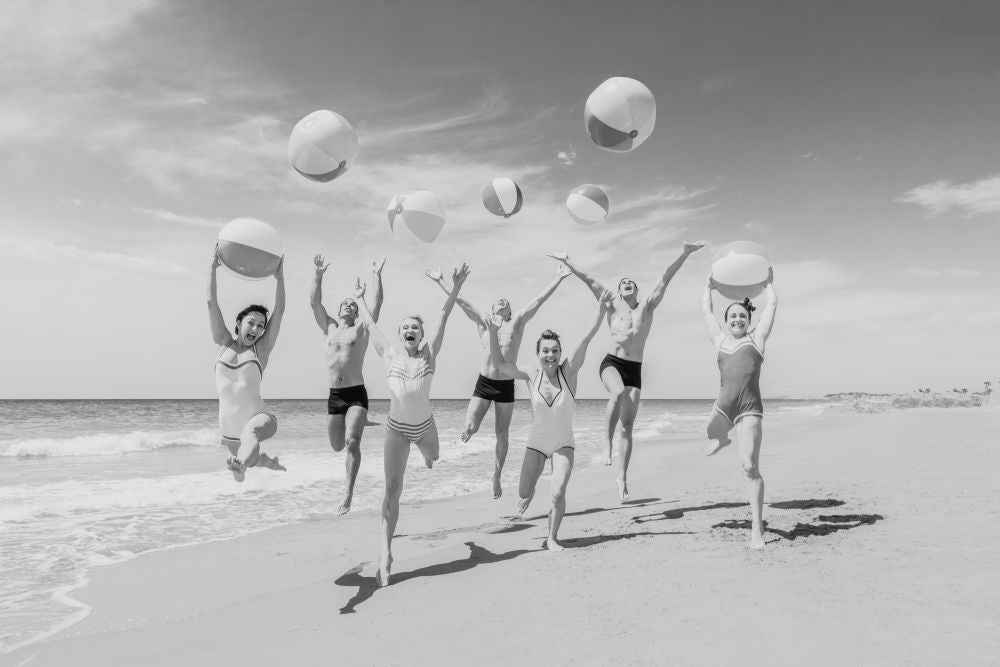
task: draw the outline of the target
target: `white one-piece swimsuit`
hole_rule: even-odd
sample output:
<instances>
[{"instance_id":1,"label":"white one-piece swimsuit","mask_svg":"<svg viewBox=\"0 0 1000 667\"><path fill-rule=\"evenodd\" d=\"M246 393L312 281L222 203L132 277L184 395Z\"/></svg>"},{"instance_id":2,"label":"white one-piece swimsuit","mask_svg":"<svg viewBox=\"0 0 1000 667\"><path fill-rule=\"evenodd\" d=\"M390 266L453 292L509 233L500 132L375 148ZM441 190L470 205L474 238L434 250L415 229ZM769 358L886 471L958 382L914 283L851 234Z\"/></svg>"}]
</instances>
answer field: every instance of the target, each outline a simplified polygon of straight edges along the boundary
<instances>
[{"instance_id":1,"label":"white one-piece swimsuit","mask_svg":"<svg viewBox=\"0 0 1000 667\"><path fill-rule=\"evenodd\" d=\"M576 448L572 427L575 401L561 368L557 372L557 379L560 384L560 390L549 404L539 390L544 371L540 370L532 381L530 396L533 412L533 419L528 433L527 448L540 453L547 458L562 447Z\"/></svg>"},{"instance_id":2,"label":"white one-piece swimsuit","mask_svg":"<svg viewBox=\"0 0 1000 667\"><path fill-rule=\"evenodd\" d=\"M260 395L263 368L258 358L255 346L239 353L234 349L232 342L220 351L215 364L216 383L219 400L219 422L223 440L238 440L246 423L257 414L270 414L269 410Z\"/></svg>"}]
</instances>

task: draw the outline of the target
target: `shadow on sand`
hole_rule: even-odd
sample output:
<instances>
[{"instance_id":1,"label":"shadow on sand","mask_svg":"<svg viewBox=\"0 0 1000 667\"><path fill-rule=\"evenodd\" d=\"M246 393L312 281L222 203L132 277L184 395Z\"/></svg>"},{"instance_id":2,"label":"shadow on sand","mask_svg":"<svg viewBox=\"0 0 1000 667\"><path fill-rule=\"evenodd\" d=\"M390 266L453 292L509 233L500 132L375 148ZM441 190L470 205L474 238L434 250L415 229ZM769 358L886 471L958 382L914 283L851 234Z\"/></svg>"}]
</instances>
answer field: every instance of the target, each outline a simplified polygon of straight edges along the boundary
<instances>
[{"instance_id":1,"label":"shadow on sand","mask_svg":"<svg viewBox=\"0 0 1000 667\"><path fill-rule=\"evenodd\" d=\"M852 514L850 515L821 515L815 520L821 523L799 523L792 529L787 531L769 527L768 522L764 521L765 532L770 532L790 541L800 537L825 536L839 531L852 529L865 525L872 525L885 517L877 514ZM751 529L751 520L730 520L713 525L712 528L745 529Z\"/></svg>"},{"instance_id":2,"label":"shadow on sand","mask_svg":"<svg viewBox=\"0 0 1000 667\"><path fill-rule=\"evenodd\" d=\"M537 550L533 549L522 549L496 554L471 542L464 543L471 549L467 558L431 565L407 572L393 573L390 580L392 585L397 585L405 581L422 577L431 577L457 573L471 569L479 565L503 562ZM357 593L339 610L341 614L355 613L357 606L371 598L379 588L374 576L368 577L361 575L361 571L369 563L365 562L352 568L336 579L334 583L341 586L358 587Z\"/></svg>"}]
</instances>

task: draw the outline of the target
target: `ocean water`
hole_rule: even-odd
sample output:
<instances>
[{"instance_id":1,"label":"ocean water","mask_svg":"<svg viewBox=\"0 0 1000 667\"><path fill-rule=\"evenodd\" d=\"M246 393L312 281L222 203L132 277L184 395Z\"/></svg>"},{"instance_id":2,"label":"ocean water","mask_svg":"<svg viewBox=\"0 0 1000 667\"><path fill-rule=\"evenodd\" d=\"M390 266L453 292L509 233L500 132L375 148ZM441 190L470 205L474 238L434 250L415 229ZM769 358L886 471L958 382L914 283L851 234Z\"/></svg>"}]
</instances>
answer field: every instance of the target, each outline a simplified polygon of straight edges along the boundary
<instances>
[{"instance_id":1,"label":"ocean water","mask_svg":"<svg viewBox=\"0 0 1000 667\"><path fill-rule=\"evenodd\" d=\"M93 567L119 562L147 552L238 537L248 532L335 514L343 498L345 475L343 454L334 454L327 441L325 400L268 400L279 420L278 434L264 444L264 451L280 457L288 472L251 469L244 484L236 484L223 464L228 452L219 442L216 400L97 400L41 401L0 401L0 654L52 634L84 618L90 611L68 594L85 583ZM406 474L403 504L490 490L494 448L492 411L470 443L459 443L467 400L435 400L433 408L441 437L441 460L426 474L418 452L411 453L409 466L422 472ZM635 442L644 446L680 446L681 441L702 437L712 400L643 400L634 429ZM362 461L351 511L378 509L383 491L381 446L384 426L367 427L362 443ZM598 464L605 401L580 400L576 411L577 468ZM516 484L531 415L529 402L520 400L514 412L504 486ZM822 400L779 400L765 402L769 423L815 418L830 406ZM373 400L370 413L373 420L384 422L388 401Z\"/></svg>"}]
</instances>

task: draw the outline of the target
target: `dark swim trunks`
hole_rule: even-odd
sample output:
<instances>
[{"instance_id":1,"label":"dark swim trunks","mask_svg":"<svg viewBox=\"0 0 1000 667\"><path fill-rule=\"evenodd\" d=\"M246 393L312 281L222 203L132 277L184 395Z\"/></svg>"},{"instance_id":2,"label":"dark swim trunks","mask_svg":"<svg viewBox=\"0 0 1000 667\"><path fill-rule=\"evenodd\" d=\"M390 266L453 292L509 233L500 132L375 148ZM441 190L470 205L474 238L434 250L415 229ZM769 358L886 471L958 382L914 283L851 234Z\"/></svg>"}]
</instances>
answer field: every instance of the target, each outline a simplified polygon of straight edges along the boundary
<instances>
[{"instance_id":1,"label":"dark swim trunks","mask_svg":"<svg viewBox=\"0 0 1000 667\"><path fill-rule=\"evenodd\" d=\"M478 397L490 401L494 401L498 403L513 403L515 400L515 383L513 379L501 380L503 379L492 379L479 375L473 394L474 397Z\"/></svg>"},{"instance_id":2,"label":"dark swim trunks","mask_svg":"<svg viewBox=\"0 0 1000 667\"><path fill-rule=\"evenodd\" d=\"M625 387L634 387L641 390L641 372L642 362L632 361L626 360L611 354L607 354L602 361L600 365L599 374L603 374L604 369L611 366L617 370L622 380Z\"/></svg>"},{"instance_id":3,"label":"dark swim trunks","mask_svg":"<svg viewBox=\"0 0 1000 667\"><path fill-rule=\"evenodd\" d=\"M364 385L353 386L335 389L331 387L328 400L328 414L333 415L338 415L345 414L350 407L355 406L359 406L368 411L369 405L367 391Z\"/></svg>"}]
</instances>

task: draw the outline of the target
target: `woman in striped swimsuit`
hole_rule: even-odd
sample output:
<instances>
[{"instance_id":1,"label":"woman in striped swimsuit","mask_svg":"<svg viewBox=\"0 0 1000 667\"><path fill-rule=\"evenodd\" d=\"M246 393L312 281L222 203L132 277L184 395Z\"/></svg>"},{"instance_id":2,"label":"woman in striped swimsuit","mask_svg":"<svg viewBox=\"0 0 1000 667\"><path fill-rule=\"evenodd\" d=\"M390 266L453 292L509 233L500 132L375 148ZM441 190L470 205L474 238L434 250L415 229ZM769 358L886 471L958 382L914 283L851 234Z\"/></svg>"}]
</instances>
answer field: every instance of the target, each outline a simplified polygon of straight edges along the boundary
<instances>
[{"instance_id":1,"label":"woman in striped swimsuit","mask_svg":"<svg viewBox=\"0 0 1000 667\"><path fill-rule=\"evenodd\" d=\"M385 493L382 508L382 546L377 578L380 586L388 585L392 560L391 542L397 522L404 475L411 444L415 444L423 456L428 469L438 459L439 447L438 431L433 418L429 395L437 358L443 339L446 322L469 271L468 266L464 264L452 274L453 284L429 342L425 342L423 320L418 316L405 317L399 325L398 335L402 343L403 352L396 350L378 327L364 299L365 285L358 279L355 291L359 312L369 328L371 342L383 360L386 369L390 403L384 446Z\"/></svg>"},{"instance_id":2,"label":"woman in striped swimsuit","mask_svg":"<svg viewBox=\"0 0 1000 667\"><path fill-rule=\"evenodd\" d=\"M764 482L759 469L759 457L762 438L763 408L759 383L760 371L764 358L765 344L773 326L777 303L771 273L765 287L768 303L755 330L750 331L751 313L756 309L748 298L742 302L732 302L724 313L724 327L720 325L713 312L712 292L714 284L710 277L703 296L703 312L709 335L716 349L721 381L719 397L713 407L707 430L708 439L713 440L706 449L706 454L711 455L730 443L729 432L735 428L740 458L746 479L752 515L751 540L750 547L756 549L765 547L762 517Z\"/></svg>"},{"instance_id":3,"label":"woman in striped swimsuit","mask_svg":"<svg viewBox=\"0 0 1000 667\"><path fill-rule=\"evenodd\" d=\"M518 513L523 515L534 496L537 483L547 460L552 460L551 490L552 504L549 514L547 539L544 546L550 551L560 551L564 548L557 542L557 535L566 507L565 495L574 462L575 441L573 433L573 419L578 373L584 361L588 346L599 328L611 305L610 298L602 298L592 324L572 353L563 358L559 336L551 330L544 330L535 345L539 363L539 368L519 367L501 358L496 338L497 326L495 322L488 322L490 334L490 351L495 365L508 375L526 381L532 406L533 417L529 432L519 483Z\"/></svg>"},{"instance_id":4,"label":"woman in striped swimsuit","mask_svg":"<svg viewBox=\"0 0 1000 667\"><path fill-rule=\"evenodd\" d=\"M260 384L279 331L285 306L285 290L282 261L274 274L277 282L274 306L268 320L268 309L259 305L250 305L238 313L233 334L227 328L218 302L217 285L217 272L220 262L217 248L212 262L207 300L212 338L219 347L215 365L217 390L219 398L219 418L223 444L227 446L231 454L226 463L237 482L243 482L247 467L264 467L277 470L285 470L276 457L272 459L260 450L260 443L277 432L277 420L260 397Z\"/></svg>"}]
</instances>

